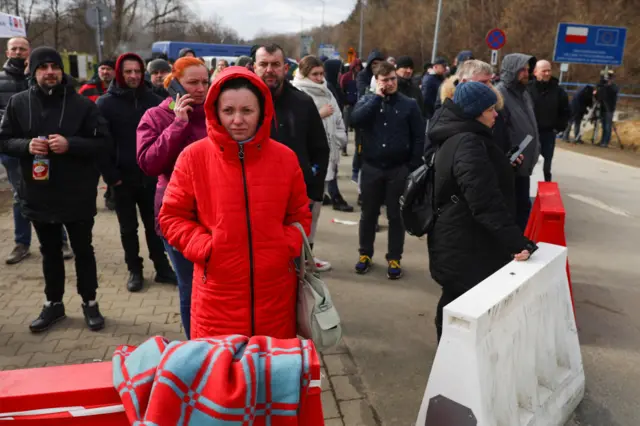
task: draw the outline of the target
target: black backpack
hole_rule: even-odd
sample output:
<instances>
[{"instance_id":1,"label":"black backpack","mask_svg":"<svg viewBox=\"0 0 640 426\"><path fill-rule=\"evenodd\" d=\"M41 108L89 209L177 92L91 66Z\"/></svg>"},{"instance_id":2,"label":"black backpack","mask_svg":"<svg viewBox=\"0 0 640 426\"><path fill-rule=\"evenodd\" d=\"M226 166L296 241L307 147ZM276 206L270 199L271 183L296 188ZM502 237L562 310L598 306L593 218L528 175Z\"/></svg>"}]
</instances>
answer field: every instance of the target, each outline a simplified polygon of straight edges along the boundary
<instances>
[{"instance_id":1,"label":"black backpack","mask_svg":"<svg viewBox=\"0 0 640 426\"><path fill-rule=\"evenodd\" d=\"M437 149L430 152L425 155L425 163L408 176L405 183L405 189L399 200L402 218L405 229L410 235L420 237L431 231L435 220L434 210L435 198L435 168L434 166Z\"/></svg>"},{"instance_id":2,"label":"black backpack","mask_svg":"<svg viewBox=\"0 0 640 426\"><path fill-rule=\"evenodd\" d=\"M399 200L401 211L401 215L405 229L412 236L421 237L430 232L433 228L436 219L446 205L457 204L460 200L455 182L449 179L440 191L450 195L442 205L437 205L436 200L442 200L440 194L436 194L436 164L444 170L451 169L456 148L460 140L464 137L465 132L454 136L451 140L446 142L442 147L428 150L424 157L425 163L407 177L404 191Z\"/></svg>"}]
</instances>

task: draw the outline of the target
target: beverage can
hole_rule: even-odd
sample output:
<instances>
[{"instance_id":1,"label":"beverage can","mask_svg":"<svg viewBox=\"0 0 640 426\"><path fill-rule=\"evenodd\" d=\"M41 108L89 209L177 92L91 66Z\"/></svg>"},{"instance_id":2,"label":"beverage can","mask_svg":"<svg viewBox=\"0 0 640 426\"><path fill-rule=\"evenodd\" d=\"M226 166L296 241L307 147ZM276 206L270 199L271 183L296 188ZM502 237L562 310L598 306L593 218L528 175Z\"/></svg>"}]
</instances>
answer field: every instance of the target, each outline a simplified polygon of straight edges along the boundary
<instances>
[{"instance_id":1,"label":"beverage can","mask_svg":"<svg viewBox=\"0 0 640 426\"><path fill-rule=\"evenodd\" d=\"M50 161L48 157L43 155L35 155L34 158L32 168L32 179L37 180L44 181L49 180L50 165ZM48 136L40 136L37 138L44 141L48 141Z\"/></svg>"}]
</instances>

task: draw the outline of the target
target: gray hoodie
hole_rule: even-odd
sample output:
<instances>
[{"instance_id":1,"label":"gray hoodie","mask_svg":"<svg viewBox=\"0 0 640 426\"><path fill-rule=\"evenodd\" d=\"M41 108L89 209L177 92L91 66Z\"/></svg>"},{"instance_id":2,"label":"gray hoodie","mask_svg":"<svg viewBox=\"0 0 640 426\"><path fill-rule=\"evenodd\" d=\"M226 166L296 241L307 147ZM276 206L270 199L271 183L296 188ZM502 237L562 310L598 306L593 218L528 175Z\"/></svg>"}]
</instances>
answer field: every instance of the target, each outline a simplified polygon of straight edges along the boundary
<instances>
[{"instance_id":1,"label":"gray hoodie","mask_svg":"<svg viewBox=\"0 0 640 426\"><path fill-rule=\"evenodd\" d=\"M532 172L540 154L540 144L533 102L525 86L519 82L517 78L519 71L536 58L529 55L515 53L504 56L501 67L501 80L497 87L504 99L504 108L501 113L505 121L505 136L512 146L517 146L528 134L535 138L525 150L523 163L517 170L518 176L531 176Z\"/></svg>"}]
</instances>

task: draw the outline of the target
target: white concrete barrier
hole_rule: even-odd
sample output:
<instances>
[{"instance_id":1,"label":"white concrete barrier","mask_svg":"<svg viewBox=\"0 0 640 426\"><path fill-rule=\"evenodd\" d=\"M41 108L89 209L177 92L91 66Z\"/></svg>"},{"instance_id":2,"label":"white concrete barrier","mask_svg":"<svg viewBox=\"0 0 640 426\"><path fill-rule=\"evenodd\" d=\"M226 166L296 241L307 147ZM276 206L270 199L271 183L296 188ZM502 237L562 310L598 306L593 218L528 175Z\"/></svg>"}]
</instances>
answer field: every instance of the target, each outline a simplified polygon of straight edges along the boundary
<instances>
[{"instance_id":1,"label":"white concrete barrier","mask_svg":"<svg viewBox=\"0 0 640 426\"><path fill-rule=\"evenodd\" d=\"M544 159L540 154L532 173L530 180L530 198L535 199L537 195L538 189L538 182L544 182L544 176L543 169Z\"/></svg>"},{"instance_id":2,"label":"white concrete barrier","mask_svg":"<svg viewBox=\"0 0 640 426\"><path fill-rule=\"evenodd\" d=\"M436 354L418 417L416 426L563 426L584 396L585 379L577 332L567 280L566 267L567 250L563 247L540 242L540 248L528 262L512 262L444 308L443 335Z\"/></svg>"}]
</instances>

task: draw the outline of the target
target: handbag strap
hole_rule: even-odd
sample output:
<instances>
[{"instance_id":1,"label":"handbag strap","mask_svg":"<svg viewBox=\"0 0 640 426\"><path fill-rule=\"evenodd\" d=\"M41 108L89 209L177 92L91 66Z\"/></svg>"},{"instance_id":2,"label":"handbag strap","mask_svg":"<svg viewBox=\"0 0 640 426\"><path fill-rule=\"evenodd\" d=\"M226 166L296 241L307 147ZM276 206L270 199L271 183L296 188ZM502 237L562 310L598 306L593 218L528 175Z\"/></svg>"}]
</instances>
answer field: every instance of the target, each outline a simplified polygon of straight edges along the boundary
<instances>
[{"instance_id":1,"label":"handbag strap","mask_svg":"<svg viewBox=\"0 0 640 426\"><path fill-rule=\"evenodd\" d=\"M299 278L303 279L306 273L307 261L310 260L311 268L310 268L312 273L317 273L315 262L313 259L313 253L305 231L303 227L300 223L296 222L291 225L295 227L301 232L303 239L303 244L301 250L300 262L299 271Z\"/></svg>"}]
</instances>

